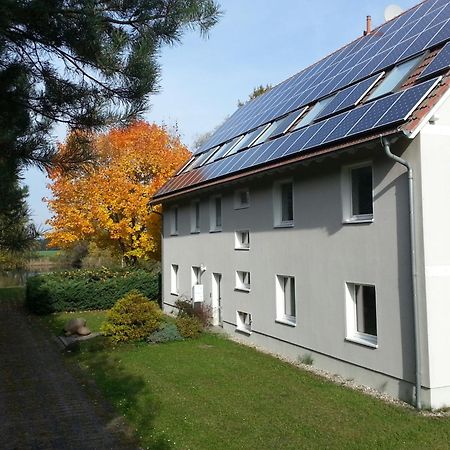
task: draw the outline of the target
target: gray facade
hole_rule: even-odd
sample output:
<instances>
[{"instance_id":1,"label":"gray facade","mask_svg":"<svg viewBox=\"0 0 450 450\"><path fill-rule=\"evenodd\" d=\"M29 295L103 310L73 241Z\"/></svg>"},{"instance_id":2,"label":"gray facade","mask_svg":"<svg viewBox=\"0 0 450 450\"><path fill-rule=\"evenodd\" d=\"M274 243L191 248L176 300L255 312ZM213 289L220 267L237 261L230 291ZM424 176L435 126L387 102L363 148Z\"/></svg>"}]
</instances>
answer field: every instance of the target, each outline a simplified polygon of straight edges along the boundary
<instances>
[{"instance_id":1,"label":"gray facade","mask_svg":"<svg viewBox=\"0 0 450 450\"><path fill-rule=\"evenodd\" d=\"M404 167L387 158L379 142L372 142L321 158L311 160L181 196L174 201L164 203L163 260L163 298L165 311L172 313L177 296L192 298L192 267L202 267L201 283L205 302L211 304L217 296L217 280L220 273L221 320L224 330L243 341L295 360L308 356L312 357L314 366L338 374L410 402L414 399L415 359L407 177ZM447 108L441 108L439 125L427 123L413 141L402 137L392 147L393 152L411 162L415 174L418 278L422 361L422 390L424 406L441 407L450 404L450 369L447 356L450 334L446 321L450 313L450 241L448 237L450 187L448 142L450 118ZM373 219L348 224L345 219L348 188L346 184L347 168L362 163L371 165L373 180ZM376 293L376 340L372 342L356 340L349 332L349 285L373 285ZM277 276L295 277L295 321L278 320ZM293 181L293 226L277 227L279 182ZM237 231L249 231L249 249L235 249ZM215 221L215 199L221 197L221 231L210 231ZM236 194L248 188L249 206L236 209ZM251 332L245 332L236 312L251 314ZM251 273L249 291L239 286L238 271ZM199 232L192 232L195 219L194 204L199 201ZM172 264L178 266L177 280L178 292L173 294ZM173 210L177 208L177 234L173 235ZM443 214L445 221L437 219Z\"/></svg>"}]
</instances>

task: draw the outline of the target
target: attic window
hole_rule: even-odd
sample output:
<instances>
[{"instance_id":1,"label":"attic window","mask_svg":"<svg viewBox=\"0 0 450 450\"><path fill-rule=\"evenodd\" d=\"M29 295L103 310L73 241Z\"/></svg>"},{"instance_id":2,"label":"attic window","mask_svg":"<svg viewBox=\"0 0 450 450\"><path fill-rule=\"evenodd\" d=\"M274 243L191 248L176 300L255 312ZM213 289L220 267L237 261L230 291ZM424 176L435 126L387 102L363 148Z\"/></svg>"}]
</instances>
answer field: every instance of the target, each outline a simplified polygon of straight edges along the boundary
<instances>
[{"instance_id":1,"label":"attic window","mask_svg":"<svg viewBox=\"0 0 450 450\"><path fill-rule=\"evenodd\" d=\"M308 125L316 119L320 113L333 99L336 95L332 95L317 102L300 121L293 129L296 130L303 127Z\"/></svg>"},{"instance_id":2,"label":"attic window","mask_svg":"<svg viewBox=\"0 0 450 450\"><path fill-rule=\"evenodd\" d=\"M422 59L423 54L415 58L409 60L394 67L391 71L381 83L374 91L370 96L368 100L372 100L381 96L394 92L402 83L409 75Z\"/></svg>"},{"instance_id":3,"label":"attic window","mask_svg":"<svg viewBox=\"0 0 450 450\"><path fill-rule=\"evenodd\" d=\"M242 135L232 139L232 140L228 142L223 144L217 152L213 155L209 161L209 162L213 162L224 156L238 143L242 140L243 136Z\"/></svg>"},{"instance_id":4,"label":"attic window","mask_svg":"<svg viewBox=\"0 0 450 450\"><path fill-rule=\"evenodd\" d=\"M268 126L267 124L262 126L261 126L254 130L244 135L244 137L225 155L228 156L234 154L243 149L251 146L258 137L265 131Z\"/></svg>"}]
</instances>

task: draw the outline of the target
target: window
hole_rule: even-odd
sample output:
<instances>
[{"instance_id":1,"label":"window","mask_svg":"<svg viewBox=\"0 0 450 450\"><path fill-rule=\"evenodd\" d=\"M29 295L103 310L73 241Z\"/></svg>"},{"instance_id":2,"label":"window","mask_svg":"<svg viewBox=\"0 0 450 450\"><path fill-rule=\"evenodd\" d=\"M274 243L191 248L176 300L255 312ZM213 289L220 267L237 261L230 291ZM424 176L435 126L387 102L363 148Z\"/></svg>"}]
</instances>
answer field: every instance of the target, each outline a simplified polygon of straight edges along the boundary
<instances>
[{"instance_id":1,"label":"window","mask_svg":"<svg viewBox=\"0 0 450 450\"><path fill-rule=\"evenodd\" d=\"M261 126L254 130L245 134L241 140L228 152L226 156L229 156L238 152L243 149L251 146L268 127L268 124Z\"/></svg>"},{"instance_id":2,"label":"window","mask_svg":"<svg viewBox=\"0 0 450 450\"><path fill-rule=\"evenodd\" d=\"M361 164L345 167L343 173L343 188L344 222L369 222L373 220L373 182L372 165L365 163Z\"/></svg>"},{"instance_id":3,"label":"window","mask_svg":"<svg viewBox=\"0 0 450 450\"><path fill-rule=\"evenodd\" d=\"M211 203L210 226L210 231L222 231L222 199L219 195L211 199Z\"/></svg>"},{"instance_id":4,"label":"window","mask_svg":"<svg viewBox=\"0 0 450 450\"><path fill-rule=\"evenodd\" d=\"M284 181L275 184L274 189L274 218L275 226L280 227L289 226L293 226L294 213L293 210L293 183L290 181Z\"/></svg>"},{"instance_id":5,"label":"window","mask_svg":"<svg viewBox=\"0 0 450 450\"><path fill-rule=\"evenodd\" d=\"M247 334L250 334L251 332L252 318L251 314L245 312L237 311L236 313L237 331L243 332Z\"/></svg>"},{"instance_id":6,"label":"window","mask_svg":"<svg viewBox=\"0 0 450 450\"><path fill-rule=\"evenodd\" d=\"M372 346L377 346L377 328L376 305L376 295L375 286L362 284L346 283L347 293L346 292L347 311L347 339Z\"/></svg>"},{"instance_id":7,"label":"window","mask_svg":"<svg viewBox=\"0 0 450 450\"><path fill-rule=\"evenodd\" d=\"M170 227L170 234L173 235L177 235L178 233L178 208L179 207L175 206L171 208Z\"/></svg>"},{"instance_id":8,"label":"window","mask_svg":"<svg viewBox=\"0 0 450 450\"><path fill-rule=\"evenodd\" d=\"M372 100L381 96L394 92L397 87L401 84L422 59L422 54L418 57L410 60L400 64L392 69L391 71L369 97L369 100Z\"/></svg>"},{"instance_id":9,"label":"window","mask_svg":"<svg viewBox=\"0 0 450 450\"><path fill-rule=\"evenodd\" d=\"M200 201L198 200L194 200L191 204L191 233L199 233L200 231Z\"/></svg>"},{"instance_id":10,"label":"window","mask_svg":"<svg viewBox=\"0 0 450 450\"><path fill-rule=\"evenodd\" d=\"M277 275L276 280L276 320L289 325L296 325L296 307L295 284L295 277L289 276Z\"/></svg>"},{"instance_id":11,"label":"window","mask_svg":"<svg viewBox=\"0 0 450 450\"><path fill-rule=\"evenodd\" d=\"M178 274L179 266L172 263L171 268L171 294L178 295L179 293L179 281Z\"/></svg>"},{"instance_id":12,"label":"window","mask_svg":"<svg viewBox=\"0 0 450 450\"><path fill-rule=\"evenodd\" d=\"M249 292L250 290L250 272L242 271L236 271L236 284L235 289L238 290Z\"/></svg>"},{"instance_id":13,"label":"window","mask_svg":"<svg viewBox=\"0 0 450 450\"><path fill-rule=\"evenodd\" d=\"M201 284L201 268L197 266L192 266L191 269L191 286L195 286L196 285Z\"/></svg>"},{"instance_id":14,"label":"window","mask_svg":"<svg viewBox=\"0 0 450 450\"><path fill-rule=\"evenodd\" d=\"M335 97L333 95L319 101L311 108L309 110L306 114L298 123L293 130L296 130L308 125L316 119L320 113L331 101Z\"/></svg>"},{"instance_id":15,"label":"window","mask_svg":"<svg viewBox=\"0 0 450 450\"><path fill-rule=\"evenodd\" d=\"M250 240L249 233L248 229L243 231L236 231L235 234L235 249L238 250L249 250L250 246Z\"/></svg>"},{"instance_id":16,"label":"window","mask_svg":"<svg viewBox=\"0 0 450 450\"><path fill-rule=\"evenodd\" d=\"M234 199L234 205L235 209L239 209L248 208L250 203L249 190L248 188L244 189L240 189L236 191L235 190Z\"/></svg>"}]
</instances>

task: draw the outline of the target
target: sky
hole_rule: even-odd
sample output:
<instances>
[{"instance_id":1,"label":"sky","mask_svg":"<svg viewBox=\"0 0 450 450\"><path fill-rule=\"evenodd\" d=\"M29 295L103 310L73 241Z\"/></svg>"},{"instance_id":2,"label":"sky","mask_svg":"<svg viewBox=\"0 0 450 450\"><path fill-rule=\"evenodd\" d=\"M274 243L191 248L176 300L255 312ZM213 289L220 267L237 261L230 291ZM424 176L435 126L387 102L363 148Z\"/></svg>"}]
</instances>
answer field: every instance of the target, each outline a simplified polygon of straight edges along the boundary
<instances>
[{"instance_id":1,"label":"sky","mask_svg":"<svg viewBox=\"0 0 450 450\"><path fill-rule=\"evenodd\" d=\"M151 108L145 115L146 120L171 127L176 126L184 143L190 147L198 136L213 129L236 110L238 100L245 100L256 86L269 84L275 85L360 36L365 28L367 14L372 16L373 27L384 22L384 9L391 3L378 0L324 0L320 1L302 0L218 0L224 13L220 21L210 32L208 38L202 38L197 31L184 34L181 44L163 48L160 55L161 75L159 93L151 97ZM30 169L24 175L24 183L30 187L29 203L33 220L42 230L49 229L45 222L51 215L41 198L50 196L45 175L36 169ZM399 0L395 3L403 9L407 9L417 4L419 0ZM54 133L55 140L64 141L64 128L58 127Z\"/></svg>"}]
</instances>

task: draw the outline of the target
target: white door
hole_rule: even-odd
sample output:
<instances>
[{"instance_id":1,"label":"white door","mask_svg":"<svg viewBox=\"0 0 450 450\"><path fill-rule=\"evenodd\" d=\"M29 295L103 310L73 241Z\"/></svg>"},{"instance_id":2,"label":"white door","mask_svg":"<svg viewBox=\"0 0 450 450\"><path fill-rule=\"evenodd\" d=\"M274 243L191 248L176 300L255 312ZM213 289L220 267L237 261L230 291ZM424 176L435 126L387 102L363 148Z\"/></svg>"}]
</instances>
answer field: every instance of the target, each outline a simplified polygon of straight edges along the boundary
<instances>
[{"instance_id":1,"label":"white door","mask_svg":"<svg viewBox=\"0 0 450 450\"><path fill-rule=\"evenodd\" d=\"M211 297L213 320L213 326L223 326L222 321L222 315L221 292L221 279L222 275L219 273L212 273L212 282Z\"/></svg>"}]
</instances>

